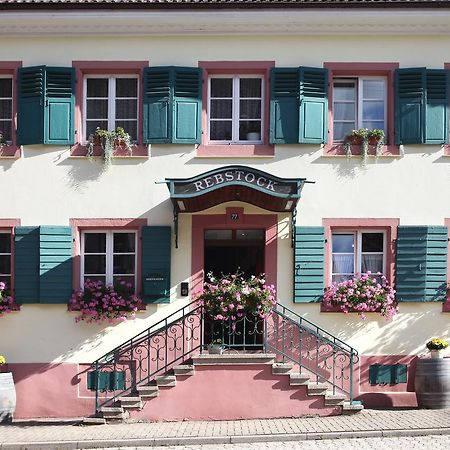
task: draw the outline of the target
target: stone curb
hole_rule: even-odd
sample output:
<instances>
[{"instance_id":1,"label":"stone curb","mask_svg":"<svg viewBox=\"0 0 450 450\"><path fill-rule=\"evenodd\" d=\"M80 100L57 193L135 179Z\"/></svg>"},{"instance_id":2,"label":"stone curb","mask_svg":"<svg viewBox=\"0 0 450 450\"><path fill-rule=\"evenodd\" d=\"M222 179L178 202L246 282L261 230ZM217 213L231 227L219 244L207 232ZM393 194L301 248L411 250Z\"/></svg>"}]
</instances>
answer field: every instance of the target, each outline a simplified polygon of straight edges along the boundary
<instances>
[{"instance_id":1,"label":"stone curb","mask_svg":"<svg viewBox=\"0 0 450 450\"><path fill-rule=\"evenodd\" d=\"M183 437L120 439L73 441L65 441L61 442L53 441L5 443L0 443L0 450L67 450L94 449L114 447L135 447L144 446L148 447L161 446L193 445L222 444L256 443L261 442L283 442L307 440L318 440L352 438L391 437L423 436L428 435L450 435L450 428L425 428L421 429L402 429L380 430L313 432L280 434L265 434L236 436L207 436L203 437L187 436Z\"/></svg>"}]
</instances>

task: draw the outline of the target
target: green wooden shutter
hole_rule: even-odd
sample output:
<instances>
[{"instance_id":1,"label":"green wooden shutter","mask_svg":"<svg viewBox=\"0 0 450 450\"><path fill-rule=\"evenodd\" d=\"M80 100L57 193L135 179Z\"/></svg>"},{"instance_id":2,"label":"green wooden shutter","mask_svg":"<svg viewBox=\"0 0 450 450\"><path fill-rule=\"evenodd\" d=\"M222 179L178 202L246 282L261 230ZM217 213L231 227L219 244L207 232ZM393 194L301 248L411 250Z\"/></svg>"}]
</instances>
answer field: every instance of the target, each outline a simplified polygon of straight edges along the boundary
<instances>
[{"instance_id":1,"label":"green wooden shutter","mask_svg":"<svg viewBox=\"0 0 450 450\"><path fill-rule=\"evenodd\" d=\"M162 295L146 295L145 291L143 296L145 301L151 303L168 303L170 300L170 280L171 258L171 226L145 226L142 230L142 272L143 288L144 292L146 280L151 283L151 280L162 277L165 281L165 288Z\"/></svg>"},{"instance_id":2,"label":"green wooden shutter","mask_svg":"<svg viewBox=\"0 0 450 450\"><path fill-rule=\"evenodd\" d=\"M299 68L272 68L270 83L271 88L270 109L270 116L269 139L271 144L287 144L298 143L299 129Z\"/></svg>"},{"instance_id":3,"label":"green wooden shutter","mask_svg":"<svg viewBox=\"0 0 450 450\"><path fill-rule=\"evenodd\" d=\"M75 101L74 97L75 87L75 72L73 68L51 67L46 67L46 73L45 96L44 131L44 144L65 144L69 145L74 144L75 140L74 131L74 109Z\"/></svg>"},{"instance_id":4,"label":"green wooden shutter","mask_svg":"<svg viewBox=\"0 0 450 450\"><path fill-rule=\"evenodd\" d=\"M396 269L396 281L397 301L445 301L445 291L447 272L447 249L448 235L447 228L443 226L398 226Z\"/></svg>"},{"instance_id":5,"label":"green wooden shutter","mask_svg":"<svg viewBox=\"0 0 450 450\"><path fill-rule=\"evenodd\" d=\"M67 303L70 297L72 290L72 232L71 227L63 226L40 226L39 242L40 258L39 264L40 286L40 299L41 303Z\"/></svg>"},{"instance_id":6,"label":"green wooden shutter","mask_svg":"<svg viewBox=\"0 0 450 450\"><path fill-rule=\"evenodd\" d=\"M144 143L171 143L172 127L171 108L170 104L171 100L171 67L149 67L144 69L144 89L143 100L144 112L143 110L144 120L143 126L144 134Z\"/></svg>"},{"instance_id":7,"label":"green wooden shutter","mask_svg":"<svg viewBox=\"0 0 450 450\"><path fill-rule=\"evenodd\" d=\"M395 75L396 100L395 115L395 142L397 145L402 144L418 144L424 142L425 112L426 68L410 68L408 69L397 69Z\"/></svg>"},{"instance_id":8,"label":"green wooden shutter","mask_svg":"<svg viewBox=\"0 0 450 450\"><path fill-rule=\"evenodd\" d=\"M74 107L75 73L73 68L36 66L34 67L20 68L18 72L18 140L20 144L65 144L69 145L74 143Z\"/></svg>"},{"instance_id":9,"label":"green wooden shutter","mask_svg":"<svg viewBox=\"0 0 450 450\"><path fill-rule=\"evenodd\" d=\"M448 143L448 118L449 96L449 82L448 71L443 69L437 70L426 70L426 108L425 113L426 117L425 136L425 144L439 144Z\"/></svg>"},{"instance_id":10,"label":"green wooden shutter","mask_svg":"<svg viewBox=\"0 0 450 450\"><path fill-rule=\"evenodd\" d=\"M18 68L18 75L18 144L36 144L43 143L44 123L45 82L45 66L35 66L37 67Z\"/></svg>"},{"instance_id":11,"label":"green wooden shutter","mask_svg":"<svg viewBox=\"0 0 450 450\"><path fill-rule=\"evenodd\" d=\"M304 227L296 226L295 231L294 266L294 303L312 302L321 301L324 291L324 245L325 243L323 227Z\"/></svg>"},{"instance_id":12,"label":"green wooden shutter","mask_svg":"<svg viewBox=\"0 0 450 450\"><path fill-rule=\"evenodd\" d=\"M14 237L15 245L14 251L15 271L15 299L18 304L28 303L39 303L39 227L16 227L14 231L15 235Z\"/></svg>"},{"instance_id":13,"label":"green wooden shutter","mask_svg":"<svg viewBox=\"0 0 450 450\"><path fill-rule=\"evenodd\" d=\"M299 143L326 143L328 131L328 70L320 68L300 67L299 71L300 89L300 107L299 130Z\"/></svg>"},{"instance_id":14,"label":"green wooden shutter","mask_svg":"<svg viewBox=\"0 0 450 450\"><path fill-rule=\"evenodd\" d=\"M201 139L202 79L202 70L198 68L182 67L174 67L173 72L173 131L172 142L181 144L200 143Z\"/></svg>"}]
</instances>

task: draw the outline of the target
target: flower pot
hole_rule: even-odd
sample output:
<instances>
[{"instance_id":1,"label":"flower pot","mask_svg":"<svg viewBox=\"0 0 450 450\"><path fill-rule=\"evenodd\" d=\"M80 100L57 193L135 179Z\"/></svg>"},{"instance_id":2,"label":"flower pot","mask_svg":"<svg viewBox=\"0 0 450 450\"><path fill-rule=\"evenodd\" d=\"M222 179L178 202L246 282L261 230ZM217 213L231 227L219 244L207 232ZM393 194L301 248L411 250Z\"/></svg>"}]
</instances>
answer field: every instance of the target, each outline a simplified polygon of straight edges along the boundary
<instances>
[{"instance_id":1,"label":"flower pot","mask_svg":"<svg viewBox=\"0 0 450 450\"><path fill-rule=\"evenodd\" d=\"M445 409L450 408L450 358L441 358L437 359L427 358L418 358L417 363L415 377L415 389L419 408L437 409Z\"/></svg>"},{"instance_id":2,"label":"flower pot","mask_svg":"<svg viewBox=\"0 0 450 450\"><path fill-rule=\"evenodd\" d=\"M208 344L208 350L209 354L223 354L224 348L223 346L219 345L210 344L209 346Z\"/></svg>"},{"instance_id":3,"label":"flower pot","mask_svg":"<svg viewBox=\"0 0 450 450\"><path fill-rule=\"evenodd\" d=\"M441 351L439 350L430 350L430 355L432 359L438 359L443 358L443 355Z\"/></svg>"},{"instance_id":4,"label":"flower pot","mask_svg":"<svg viewBox=\"0 0 450 450\"><path fill-rule=\"evenodd\" d=\"M11 421L16 407L16 394L14 382L13 377L11 372L4 373L0 373L0 422L6 422Z\"/></svg>"}]
</instances>

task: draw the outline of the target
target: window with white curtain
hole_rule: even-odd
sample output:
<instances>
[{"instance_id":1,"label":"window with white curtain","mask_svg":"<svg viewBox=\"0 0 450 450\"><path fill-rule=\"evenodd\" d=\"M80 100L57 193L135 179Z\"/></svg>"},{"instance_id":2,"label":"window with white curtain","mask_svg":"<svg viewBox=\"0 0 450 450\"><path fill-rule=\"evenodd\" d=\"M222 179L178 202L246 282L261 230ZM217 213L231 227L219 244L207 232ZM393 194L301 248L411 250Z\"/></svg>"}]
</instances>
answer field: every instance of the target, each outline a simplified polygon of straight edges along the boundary
<instances>
[{"instance_id":1,"label":"window with white curtain","mask_svg":"<svg viewBox=\"0 0 450 450\"><path fill-rule=\"evenodd\" d=\"M263 95L263 77L252 75L242 75L228 76L214 75L209 78L208 97L208 110L209 140L219 143L262 143L263 129L263 106L264 102Z\"/></svg>"},{"instance_id":2,"label":"window with white curtain","mask_svg":"<svg viewBox=\"0 0 450 450\"><path fill-rule=\"evenodd\" d=\"M379 273L385 274L386 258L386 237L384 231L369 231L353 230L351 231L341 231L332 233L332 282L339 282L370 271L373 275Z\"/></svg>"},{"instance_id":3,"label":"window with white curtain","mask_svg":"<svg viewBox=\"0 0 450 450\"><path fill-rule=\"evenodd\" d=\"M8 144L12 142L12 133L13 113L12 109L13 103L13 84L12 77L0 75L0 144Z\"/></svg>"},{"instance_id":4,"label":"window with white curtain","mask_svg":"<svg viewBox=\"0 0 450 450\"><path fill-rule=\"evenodd\" d=\"M121 76L89 76L84 79L85 101L84 112L85 110L84 128L86 141L90 135L94 134L97 127L110 131L114 130L118 127L122 127L131 137L132 141L137 141L138 133L138 78L130 75L125 75Z\"/></svg>"},{"instance_id":5,"label":"window with white curtain","mask_svg":"<svg viewBox=\"0 0 450 450\"><path fill-rule=\"evenodd\" d=\"M347 134L351 133L354 129L362 128L373 129L382 129L387 136L386 124L387 106L387 85L386 78L382 77L360 77L356 78L335 78L333 81L333 142L343 141Z\"/></svg>"}]
</instances>

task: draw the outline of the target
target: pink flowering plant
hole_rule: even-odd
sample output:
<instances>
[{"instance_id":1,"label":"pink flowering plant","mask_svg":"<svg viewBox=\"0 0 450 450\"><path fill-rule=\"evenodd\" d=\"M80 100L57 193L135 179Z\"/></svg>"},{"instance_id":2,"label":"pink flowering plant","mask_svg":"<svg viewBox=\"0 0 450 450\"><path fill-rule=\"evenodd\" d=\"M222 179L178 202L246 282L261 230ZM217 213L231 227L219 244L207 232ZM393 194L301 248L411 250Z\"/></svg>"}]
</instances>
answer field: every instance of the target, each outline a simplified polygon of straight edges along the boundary
<instances>
[{"instance_id":1,"label":"pink flowering plant","mask_svg":"<svg viewBox=\"0 0 450 450\"><path fill-rule=\"evenodd\" d=\"M392 318L398 311L397 303L395 299L395 291L389 284L385 276L379 273L375 276L368 272L356 277L340 282L336 282L326 289L324 294L323 301L325 305L330 306L339 307L344 313L353 312L357 312L364 321L366 317L364 313L369 312L380 312L380 314L388 319Z\"/></svg>"},{"instance_id":2,"label":"pink flowering plant","mask_svg":"<svg viewBox=\"0 0 450 450\"><path fill-rule=\"evenodd\" d=\"M76 322L83 321L90 323L100 323L106 321L111 323L115 321L122 321L135 318L135 314L143 305L142 301L133 291L132 284L120 279L114 286L108 285L101 281L95 281L87 279L84 285L84 289L79 289L73 293L69 302L69 310L74 311L79 311L79 315L75 319Z\"/></svg>"},{"instance_id":3,"label":"pink flowering plant","mask_svg":"<svg viewBox=\"0 0 450 450\"><path fill-rule=\"evenodd\" d=\"M0 281L0 317L5 314L19 309L18 305L15 304L13 296L8 291L6 283Z\"/></svg>"},{"instance_id":4,"label":"pink flowering plant","mask_svg":"<svg viewBox=\"0 0 450 450\"><path fill-rule=\"evenodd\" d=\"M203 284L203 291L197 298L200 305L204 306L206 314L214 320L235 322L250 313L257 317L264 319L270 315L272 308L276 305L275 290L274 286L265 284L264 275L257 276L252 276L245 280L240 273L225 275L219 278L215 278L211 272L207 274L208 281Z\"/></svg>"}]
</instances>

